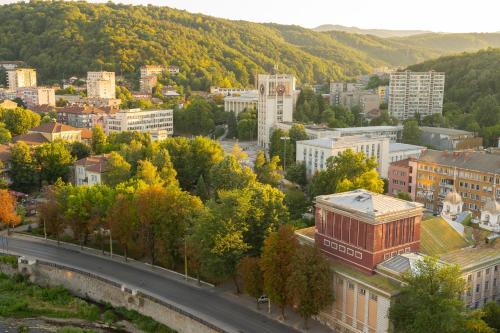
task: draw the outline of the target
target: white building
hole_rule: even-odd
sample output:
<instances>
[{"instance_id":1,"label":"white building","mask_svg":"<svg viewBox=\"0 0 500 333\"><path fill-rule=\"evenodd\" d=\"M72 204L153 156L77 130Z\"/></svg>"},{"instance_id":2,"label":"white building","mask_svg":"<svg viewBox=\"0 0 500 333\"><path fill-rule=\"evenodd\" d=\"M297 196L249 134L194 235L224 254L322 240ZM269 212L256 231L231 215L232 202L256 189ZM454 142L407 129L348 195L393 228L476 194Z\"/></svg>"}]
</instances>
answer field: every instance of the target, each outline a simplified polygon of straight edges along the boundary
<instances>
[{"instance_id":1,"label":"white building","mask_svg":"<svg viewBox=\"0 0 500 333\"><path fill-rule=\"evenodd\" d=\"M145 65L140 68L140 77L142 78L148 76L157 76L161 74L166 70L165 66L159 65Z\"/></svg>"},{"instance_id":2,"label":"white building","mask_svg":"<svg viewBox=\"0 0 500 333\"><path fill-rule=\"evenodd\" d=\"M109 115L105 120L105 130L107 134L114 132L127 131L137 131L145 133L146 132L151 134L153 139L160 139L173 135L173 110L142 110L138 108L136 109L120 110L119 112Z\"/></svg>"},{"instance_id":3,"label":"white building","mask_svg":"<svg viewBox=\"0 0 500 333\"><path fill-rule=\"evenodd\" d=\"M116 94L115 77L115 72L102 72L87 72L87 97L92 98L115 99Z\"/></svg>"},{"instance_id":4,"label":"white building","mask_svg":"<svg viewBox=\"0 0 500 333\"><path fill-rule=\"evenodd\" d=\"M293 122L293 112L295 100L295 79L293 75L289 74L275 74L271 75L263 74L258 74L258 81L259 96L257 109L258 113L258 143L260 147L268 148L271 131L277 123L284 122Z\"/></svg>"},{"instance_id":5,"label":"white building","mask_svg":"<svg viewBox=\"0 0 500 333\"><path fill-rule=\"evenodd\" d=\"M17 89L17 97L21 98L28 107L43 105L56 106L55 92L55 88L43 87L26 87Z\"/></svg>"},{"instance_id":6,"label":"white building","mask_svg":"<svg viewBox=\"0 0 500 333\"><path fill-rule=\"evenodd\" d=\"M12 70L7 71L7 77L9 89L14 91L19 88L28 87L36 87L37 85L36 70L29 68L17 68Z\"/></svg>"},{"instance_id":7,"label":"white building","mask_svg":"<svg viewBox=\"0 0 500 333\"><path fill-rule=\"evenodd\" d=\"M259 100L258 92L256 90L252 91L239 94L235 94L228 96L224 97L224 111L229 112L234 112L236 116L237 116L246 109L257 109L258 100Z\"/></svg>"},{"instance_id":8,"label":"white building","mask_svg":"<svg viewBox=\"0 0 500 333\"><path fill-rule=\"evenodd\" d=\"M418 113L422 118L429 115L442 113L445 81L445 73L431 71L427 72L416 72L406 71L404 72L395 72L390 74L389 98L388 109L390 115L401 120L412 118Z\"/></svg>"},{"instance_id":9,"label":"white building","mask_svg":"<svg viewBox=\"0 0 500 333\"><path fill-rule=\"evenodd\" d=\"M373 137L389 137L391 142L397 142L402 136L403 125L399 125L397 126L372 126L360 127L338 128L333 129L338 133L338 136L344 137L348 136L359 135L369 135Z\"/></svg>"},{"instance_id":10,"label":"white building","mask_svg":"<svg viewBox=\"0 0 500 333\"><path fill-rule=\"evenodd\" d=\"M411 158L419 158L423 151L425 151L427 148L423 146L419 146L415 145L400 143L390 143L389 148L389 161L390 163Z\"/></svg>"},{"instance_id":11,"label":"white building","mask_svg":"<svg viewBox=\"0 0 500 333\"><path fill-rule=\"evenodd\" d=\"M216 87L212 86L211 88L210 86L210 94L220 94L226 96L230 96L236 94L256 93L257 91L253 88L244 88L228 87L230 88Z\"/></svg>"},{"instance_id":12,"label":"white building","mask_svg":"<svg viewBox=\"0 0 500 333\"><path fill-rule=\"evenodd\" d=\"M484 229L492 231L500 234L500 203L493 198L489 198L481 212L480 220L478 222L480 227Z\"/></svg>"},{"instance_id":13,"label":"white building","mask_svg":"<svg viewBox=\"0 0 500 333\"><path fill-rule=\"evenodd\" d=\"M24 65L25 65L25 63L21 61L0 61L0 67L7 71L12 70L13 70Z\"/></svg>"},{"instance_id":14,"label":"white building","mask_svg":"<svg viewBox=\"0 0 500 333\"><path fill-rule=\"evenodd\" d=\"M306 172L309 177L313 175L318 171L326 170L327 159L333 156L336 156L348 149L358 152L364 152L367 157L375 157L378 164L377 170L382 177L386 178L389 164L389 138L385 137L373 137L362 135L361 136L335 137L298 141L296 142L296 162L300 162L305 163L306 168Z\"/></svg>"},{"instance_id":15,"label":"white building","mask_svg":"<svg viewBox=\"0 0 500 333\"><path fill-rule=\"evenodd\" d=\"M325 126L309 124L303 124L305 131L307 135L310 139L315 139L329 137L337 137L340 135L333 129ZM283 122L281 123L277 123L275 126L276 129L280 129L284 131L289 131L295 123L289 122Z\"/></svg>"},{"instance_id":16,"label":"white building","mask_svg":"<svg viewBox=\"0 0 500 333\"><path fill-rule=\"evenodd\" d=\"M74 183L78 186L87 185L91 186L101 184L103 181L103 177L104 173L108 170L107 161L108 163L108 155L94 155L79 160L75 162L75 174Z\"/></svg>"}]
</instances>

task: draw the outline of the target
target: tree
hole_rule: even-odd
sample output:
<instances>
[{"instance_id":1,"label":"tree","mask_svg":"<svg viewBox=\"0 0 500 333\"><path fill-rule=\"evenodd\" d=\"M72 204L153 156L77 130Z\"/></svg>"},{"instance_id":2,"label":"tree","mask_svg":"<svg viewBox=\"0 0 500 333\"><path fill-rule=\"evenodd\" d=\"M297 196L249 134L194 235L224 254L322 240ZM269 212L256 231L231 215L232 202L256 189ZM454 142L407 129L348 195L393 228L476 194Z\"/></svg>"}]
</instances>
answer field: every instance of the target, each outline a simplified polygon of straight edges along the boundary
<instances>
[{"instance_id":1,"label":"tree","mask_svg":"<svg viewBox=\"0 0 500 333\"><path fill-rule=\"evenodd\" d=\"M466 285L458 266L440 264L436 258L426 257L416 262L415 267L402 276L404 284L400 294L396 299L389 312L389 317L393 324L396 332L421 333L439 333L458 332L463 320L463 303L459 297L464 290Z\"/></svg>"},{"instance_id":2,"label":"tree","mask_svg":"<svg viewBox=\"0 0 500 333\"><path fill-rule=\"evenodd\" d=\"M348 149L338 155L328 158L326 165L326 169L315 174L311 180L309 188L309 193L312 198L318 195L335 193L349 190L357 188L363 188L367 190L379 193L383 193L383 181L375 170L377 166L377 164L374 158L367 158L363 152L355 152L350 149Z\"/></svg>"},{"instance_id":3,"label":"tree","mask_svg":"<svg viewBox=\"0 0 500 333\"><path fill-rule=\"evenodd\" d=\"M111 152L106 163L106 171L103 176L105 183L113 187L122 182L126 181L130 176L131 165L119 154L116 152Z\"/></svg>"},{"instance_id":4,"label":"tree","mask_svg":"<svg viewBox=\"0 0 500 333\"><path fill-rule=\"evenodd\" d=\"M177 178L177 172L174 167L169 154L168 150L163 148L159 148L161 149L155 154L154 160L154 164L159 171L159 175L162 181L165 186L172 185L179 185Z\"/></svg>"},{"instance_id":5,"label":"tree","mask_svg":"<svg viewBox=\"0 0 500 333\"><path fill-rule=\"evenodd\" d=\"M210 195L209 190L206 184L202 175L201 174L196 185L196 189L195 194L204 202L206 202L210 197Z\"/></svg>"},{"instance_id":6,"label":"tree","mask_svg":"<svg viewBox=\"0 0 500 333\"><path fill-rule=\"evenodd\" d=\"M227 122L228 128L227 137L235 139L238 135L238 123L234 112L230 112L228 118Z\"/></svg>"},{"instance_id":7,"label":"tree","mask_svg":"<svg viewBox=\"0 0 500 333\"><path fill-rule=\"evenodd\" d=\"M500 305L492 301L486 304L482 309L483 313L484 313L483 320L492 328L500 332Z\"/></svg>"},{"instance_id":8,"label":"tree","mask_svg":"<svg viewBox=\"0 0 500 333\"><path fill-rule=\"evenodd\" d=\"M293 219L297 219L301 218L311 204L306 196L303 191L293 189L289 189L285 191L285 201L287 206L290 213L290 217Z\"/></svg>"},{"instance_id":9,"label":"tree","mask_svg":"<svg viewBox=\"0 0 500 333\"><path fill-rule=\"evenodd\" d=\"M211 168L209 177L211 186L215 194L216 193L221 190L240 189L247 187L256 181L256 176L249 167L242 167L233 155L229 155Z\"/></svg>"},{"instance_id":10,"label":"tree","mask_svg":"<svg viewBox=\"0 0 500 333\"><path fill-rule=\"evenodd\" d=\"M112 237L116 240L123 250L124 252L125 261L127 261L128 251L130 247L134 245L138 238L138 222L137 209L133 199L133 195L121 193L117 195L117 196L107 216L107 221Z\"/></svg>"},{"instance_id":11,"label":"tree","mask_svg":"<svg viewBox=\"0 0 500 333\"><path fill-rule=\"evenodd\" d=\"M257 177L257 180L263 183L272 185L273 186L277 186L282 178L282 169L279 165L279 156L273 156L269 162L266 158L264 151L258 151L254 165L254 171Z\"/></svg>"},{"instance_id":12,"label":"tree","mask_svg":"<svg viewBox=\"0 0 500 333\"><path fill-rule=\"evenodd\" d=\"M64 181L69 180L70 167L74 160L63 141L56 141L38 146L35 149L35 159L40 171L40 182L45 182L48 184L53 184L60 178Z\"/></svg>"},{"instance_id":13,"label":"tree","mask_svg":"<svg viewBox=\"0 0 500 333\"><path fill-rule=\"evenodd\" d=\"M138 166L136 174L136 178L143 180L147 185L155 185L162 184L162 180L159 175L157 169L150 161L146 160L141 160L138 162Z\"/></svg>"},{"instance_id":14,"label":"tree","mask_svg":"<svg viewBox=\"0 0 500 333\"><path fill-rule=\"evenodd\" d=\"M263 279L262 272L260 266L260 258L245 256L247 257L242 258L238 265L238 274L241 278L243 283L243 287L245 292L256 299L256 304L258 310L259 306L258 298L262 295L263 291Z\"/></svg>"},{"instance_id":15,"label":"tree","mask_svg":"<svg viewBox=\"0 0 500 333\"><path fill-rule=\"evenodd\" d=\"M12 188L18 191L25 192L30 192L38 187L39 182L38 179L38 174L35 161L32 156L29 146L22 142L17 142L11 149L11 155L10 162L11 166L10 171L10 177L12 181Z\"/></svg>"},{"instance_id":16,"label":"tree","mask_svg":"<svg viewBox=\"0 0 500 333\"><path fill-rule=\"evenodd\" d=\"M40 124L41 118L38 114L26 109L17 107L19 108L4 110L2 118L0 121L4 122L7 129L14 135L18 135L27 133L29 129L37 126Z\"/></svg>"},{"instance_id":17,"label":"tree","mask_svg":"<svg viewBox=\"0 0 500 333\"><path fill-rule=\"evenodd\" d=\"M91 152L91 147L88 145L82 142L75 141L70 144L69 145L69 149L71 153L72 156L77 160L79 160L87 157L90 156Z\"/></svg>"},{"instance_id":18,"label":"tree","mask_svg":"<svg viewBox=\"0 0 500 333\"><path fill-rule=\"evenodd\" d=\"M292 272L287 283L291 301L296 307L299 314L304 320L305 327L307 330L307 322L310 317L314 315L318 315L321 310L333 302L333 272L330 264L326 258L322 256L318 247L314 246L304 245L299 248L292 263Z\"/></svg>"},{"instance_id":19,"label":"tree","mask_svg":"<svg viewBox=\"0 0 500 333\"><path fill-rule=\"evenodd\" d=\"M498 331L493 328L489 326L483 319L484 315L485 317L484 311L476 310L465 314L465 318L462 324L457 327L457 333L495 333Z\"/></svg>"},{"instance_id":20,"label":"tree","mask_svg":"<svg viewBox=\"0 0 500 333\"><path fill-rule=\"evenodd\" d=\"M9 130L6 128L4 123L0 123L0 144L7 144L11 142L12 136Z\"/></svg>"},{"instance_id":21,"label":"tree","mask_svg":"<svg viewBox=\"0 0 500 333\"><path fill-rule=\"evenodd\" d=\"M235 145L234 143L231 153L231 155L233 155L239 163L247 159L248 158L248 154L242 149L238 143L237 143Z\"/></svg>"},{"instance_id":22,"label":"tree","mask_svg":"<svg viewBox=\"0 0 500 333\"><path fill-rule=\"evenodd\" d=\"M92 150L95 154L99 154L103 153L105 145L107 140L106 135L104 131L100 125L98 125L92 129L92 137L91 144Z\"/></svg>"},{"instance_id":23,"label":"tree","mask_svg":"<svg viewBox=\"0 0 500 333\"><path fill-rule=\"evenodd\" d=\"M60 237L64 229L66 222L64 218L64 213L61 208L57 198L58 194L58 188L55 186L47 186L45 192L45 200L38 208L40 214L39 218L42 225L43 224L46 229L47 233L51 235L55 235L58 245L60 241Z\"/></svg>"},{"instance_id":24,"label":"tree","mask_svg":"<svg viewBox=\"0 0 500 333\"><path fill-rule=\"evenodd\" d=\"M16 211L16 199L8 190L4 189L0 189L0 221L3 225L8 227L10 233L10 229L21 222L21 220Z\"/></svg>"},{"instance_id":25,"label":"tree","mask_svg":"<svg viewBox=\"0 0 500 333\"><path fill-rule=\"evenodd\" d=\"M261 257L261 267L264 279L264 290L271 300L280 307L283 318L285 318L285 307L290 304L290 294L288 288L288 281L293 272L293 260L296 254L299 245L294 233L292 227L283 225L275 232L271 233L264 243L264 247Z\"/></svg>"},{"instance_id":26,"label":"tree","mask_svg":"<svg viewBox=\"0 0 500 333\"><path fill-rule=\"evenodd\" d=\"M307 185L307 182L306 167L304 162L299 162L293 165L289 166L288 166L285 174L285 178L290 181L295 183L303 187Z\"/></svg>"},{"instance_id":27,"label":"tree","mask_svg":"<svg viewBox=\"0 0 500 333\"><path fill-rule=\"evenodd\" d=\"M472 106L472 111L478 123L482 127L484 127L496 124L500 121L500 108L497 101L496 97L492 95L488 95L478 99Z\"/></svg>"},{"instance_id":28,"label":"tree","mask_svg":"<svg viewBox=\"0 0 500 333\"><path fill-rule=\"evenodd\" d=\"M379 117L375 118L370 121L370 126L377 126L386 125L390 126L397 125L399 121L397 120L399 119L390 116L388 112L389 111L382 111Z\"/></svg>"},{"instance_id":29,"label":"tree","mask_svg":"<svg viewBox=\"0 0 500 333\"><path fill-rule=\"evenodd\" d=\"M421 132L419 128L418 123L416 120L406 120L403 127L402 140L404 143L416 145L420 144L420 138Z\"/></svg>"}]
</instances>

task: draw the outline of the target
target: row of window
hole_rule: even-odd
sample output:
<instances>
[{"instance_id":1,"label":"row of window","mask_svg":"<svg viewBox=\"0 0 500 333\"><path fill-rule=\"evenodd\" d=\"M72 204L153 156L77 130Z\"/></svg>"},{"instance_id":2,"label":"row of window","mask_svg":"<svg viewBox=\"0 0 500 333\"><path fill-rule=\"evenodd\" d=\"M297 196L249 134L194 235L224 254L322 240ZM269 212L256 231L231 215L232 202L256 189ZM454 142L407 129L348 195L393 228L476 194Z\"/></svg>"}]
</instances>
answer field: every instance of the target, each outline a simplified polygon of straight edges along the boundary
<instances>
[{"instance_id":1,"label":"row of window","mask_svg":"<svg viewBox=\"0 0 500 333\"><path fill-rule=\"evenodd\" d=\"M370 299L373 301L377 302L378 300L378 295L372 292L370 292ZM366 295L366 289L362 288L358 288L358 293L362 295ZM348 289L353 290L355 289L355 285L351 282L349 282L347 283ZM340 278L337 278L337 285L338 285L342 286L344 281Z\"/></svg>"},{"instance_id":2,"label":"row of window","mask_svg":"<svg viewBox=\"0 0 500 333\"><path fill-rule=\"evenodd\" d=\"M346 248L346 246L339 244L338 244L327 239L324 239L324 245L338 251L342 253L347 253L347 255L353 256L358 259L362 259L362 253L349 248Z\"/></svg>"}]
</instances>

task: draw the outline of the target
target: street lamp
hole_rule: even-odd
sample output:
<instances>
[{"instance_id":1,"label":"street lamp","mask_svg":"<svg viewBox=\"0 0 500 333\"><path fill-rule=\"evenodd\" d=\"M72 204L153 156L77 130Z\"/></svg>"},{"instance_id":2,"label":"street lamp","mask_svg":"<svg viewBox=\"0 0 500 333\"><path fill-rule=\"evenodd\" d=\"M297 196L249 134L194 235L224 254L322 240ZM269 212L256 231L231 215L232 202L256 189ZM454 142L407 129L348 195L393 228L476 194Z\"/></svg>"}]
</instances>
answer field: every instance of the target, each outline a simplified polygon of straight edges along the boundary
<instances>
[{"instance_id":1,"label":"street lamp","mask_svg":"<svg viewBox=\"0 0 500 333\"><path fill-rule=\"evenodd\" d=\"M283 136L279 139L284 141L284 149L283 166L283 170L285 173L286 169L286 152L287 140L288 140L291 138L287 136Z\"/></svg>"}]
</instances>

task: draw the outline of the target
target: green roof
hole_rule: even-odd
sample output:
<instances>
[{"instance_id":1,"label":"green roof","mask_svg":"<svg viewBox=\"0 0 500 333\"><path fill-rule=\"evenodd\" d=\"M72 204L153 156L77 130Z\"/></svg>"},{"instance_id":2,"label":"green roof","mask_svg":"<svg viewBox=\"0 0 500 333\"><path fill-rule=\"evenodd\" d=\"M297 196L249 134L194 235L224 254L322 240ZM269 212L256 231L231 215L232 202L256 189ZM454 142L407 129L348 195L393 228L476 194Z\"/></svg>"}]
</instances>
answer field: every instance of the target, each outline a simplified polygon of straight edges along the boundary
<instances>
[{"instance_id":1,"label":"green roof","mask_svg":"<svg viewBox=\"0 0 500 333\"><path fill-rule=\"evenodd\" d=\"M465 239L451 226L446 221L440 217L435 217L421 221L421 237L420 252L426 255L437 256L459 249L469 246Z\"/></svg>"},{"instance_id":2,"label":"green roof","mask_svg":"<svg viewBox=\"0 0 500 333\"><path fill-rule=\"evenodd\" d=\"M500 262L500 241L496 240L489 244L484 244L477 247L470 247L453 251L445 254L441 258L441 260L450 263L459 265L463 271L473 270L477 267L486 267L490 263L490 265L497 264Z\"/></svg>"}]
</instances>

